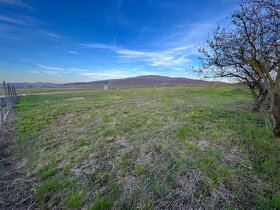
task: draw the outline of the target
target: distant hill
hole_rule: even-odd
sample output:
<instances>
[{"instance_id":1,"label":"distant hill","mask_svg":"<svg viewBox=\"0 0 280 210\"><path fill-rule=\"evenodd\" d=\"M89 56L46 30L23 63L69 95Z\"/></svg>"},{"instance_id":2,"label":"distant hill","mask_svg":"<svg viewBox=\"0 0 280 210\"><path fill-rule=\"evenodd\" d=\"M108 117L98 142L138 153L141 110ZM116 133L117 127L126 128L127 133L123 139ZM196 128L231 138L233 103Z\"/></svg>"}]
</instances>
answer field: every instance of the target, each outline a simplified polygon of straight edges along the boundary
<instances>
[{"instance_id":1,"label":"distant hill","mask_svg":"<svg viewBox=\"0 0 280 210\"><path fill-rule=\"evenodd\" d=\"M17 87L58 87L79 86L102 86L106 85L113 86L168 86L184 84L206 84L210 83L208 81L192 79L187 78L175 77L171 77L155 75L144 75L146 76L128 77L130 78L118 79L114 79L97 81L85 82L79 82L62 84L50 83L39 82L33 83L9 83L16 86ZM2 84L0 84L1 88Z\"/></svg>"},{"instance_id":2,"label":"distant hill","mask_svg":"<svg viewBox=\"0 0 280 210\"><path fill-rule=\"evenodd\" d=\"M24 82L20 83L8 83L15 86L16 87L60 87L63 85L61 84L51 83L37 82L33 83ZM2 85L4 84L0 83L0 87L4 86Z\"/></svg>"},{"instance_id":3,"label":"distant hill","mask_svg":"<svg viewBox=\"0 0 280 210\"><path fill-rule=\"evenodd\" d=\"M85 82L81 82L64 84L63 86L101 86L105 85L114 86L169 86L183 84L206 84L210 83L208 81L191 79L187 78L176 77L176 78L164 76L154 75L144 75L146 76L128 77L130 78L118 79L105 80L99 81Z\"/></svg>"}]
</instances>

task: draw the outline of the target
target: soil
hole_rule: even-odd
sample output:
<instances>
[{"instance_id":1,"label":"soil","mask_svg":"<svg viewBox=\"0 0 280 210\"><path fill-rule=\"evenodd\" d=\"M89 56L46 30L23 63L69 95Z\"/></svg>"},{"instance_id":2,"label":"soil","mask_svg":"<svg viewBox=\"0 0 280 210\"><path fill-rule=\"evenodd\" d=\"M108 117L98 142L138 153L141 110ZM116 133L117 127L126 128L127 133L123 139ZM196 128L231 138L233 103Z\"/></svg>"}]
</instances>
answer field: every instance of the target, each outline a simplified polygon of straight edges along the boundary
<instances>
[{"instance_id":1,"label":"soil","mask_svg":"<svg viewBox=\"0 0 280 210\"><path fill-rule=\"evenodd\" d=\"M8 121L0 130L0 209L6 210L11 209L36 209L34 197L34 188L35 180L30 179L27 174L26 165L27 161L23 160L18 157L12 152L16 142L13 141L13 136L15 127L14 120L15 122L15 117L13 113L11 113Z\"/></svg>"}]
</instances>

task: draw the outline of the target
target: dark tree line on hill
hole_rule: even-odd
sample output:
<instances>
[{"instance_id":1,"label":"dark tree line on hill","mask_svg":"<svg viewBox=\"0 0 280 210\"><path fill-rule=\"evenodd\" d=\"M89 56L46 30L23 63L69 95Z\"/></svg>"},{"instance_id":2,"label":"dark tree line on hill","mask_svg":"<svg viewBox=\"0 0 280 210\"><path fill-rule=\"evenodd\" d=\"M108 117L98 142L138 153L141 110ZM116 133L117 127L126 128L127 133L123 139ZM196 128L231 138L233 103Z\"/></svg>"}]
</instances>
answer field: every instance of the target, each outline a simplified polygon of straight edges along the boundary
<instances>
[{"instance_id":1,"label":"dark tree line on hill","mask_svg":"<svg viewBox=\"0 0 280 210\"><path fill-rule=\"evenodd\" d=\"M242 0L237 10L230 15L230 24L225 27L218 27L206 41L204 46L198 49L201 55L201 66L200 71L207 77L236 78L250 88L255 102L253 110L257 112L266 100L269 105L268 110L272 117L274 122L274 133L275 137L280 138L280 0Z\"/></svg>"}]
</instances>

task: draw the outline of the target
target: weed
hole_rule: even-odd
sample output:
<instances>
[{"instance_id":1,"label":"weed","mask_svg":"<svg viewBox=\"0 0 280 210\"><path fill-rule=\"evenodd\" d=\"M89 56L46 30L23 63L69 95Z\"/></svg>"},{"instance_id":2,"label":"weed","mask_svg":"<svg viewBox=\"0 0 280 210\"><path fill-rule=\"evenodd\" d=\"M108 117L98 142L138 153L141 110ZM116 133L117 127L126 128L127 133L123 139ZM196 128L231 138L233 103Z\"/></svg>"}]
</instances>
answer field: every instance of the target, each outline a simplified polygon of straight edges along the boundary
<instances>
[{"instance_id":1,"label":"weed","mask_svg":"<svg viewBox=\"0 0 280 210\"><path fill-rule=\"evenodd\" d=\"M97 195L94 202L91 204L89 209L92 210L105 210L110 209L111 205L111 203L109 199L107 198L103 198L98 195Z\"/></svg>"},{"instance_id":2,"label":"weed","mask_svg":"<svg viewBox=\"0 0 280 210\"><path fill-rule=\"evenodd\" d=\"M45 179L49 178L54 175L58 172L58 169L56 167L56 162L55 160L53 161L49 164L48 164L45 166L39 169L39 170L36 174L36 176L40 178L41 180L45 180Z\"/></svg>"},{"instance_id":3,"label":"weed","mask_svg":"<svg viewBox=\"0 0 280 210\"><path fill-rule=\"evenodd\" d=\"M41 203L45 197L50 193L56 191L60 191L64 189L66 187L71 187L69 186L73 185L73 181L70 179L60 179L56 177L54 178L48 179L41 183L36 189L36 197Z\"/></svg>"},{"instance_id":4,"label":"weed","mask_svg":"<svg viewBox=\"0 0 280 210\"><path fill-rule=\"evenodd\" d=\"M72 193L67 196L66 201L66 203L65 201L67 207L75 208L80 207L82 198L83 198L84 194L84 192L83 191L79 191L79 192Z\"/></svg>"},{"instance_id":5,"label":"weed","mask_svg":"<svg viewBox=\"0 0 280 210\"><path fill-rule=\"evenodd\" d=\"M276 209L280 209L280 191L276 192L273 196L272 200L273 204Z\"/></svg>"},{"instance_id":6,"label":"weed","mask_svg":"<svg viewBox=\"0 0 280 210\"><path fill-rule=\"evenodd\" d=\"M146 164L144 163L138 163L134 165L134 172L136 176L138 176L143 173L146 169Z\"/></svg>"}]
</instances>

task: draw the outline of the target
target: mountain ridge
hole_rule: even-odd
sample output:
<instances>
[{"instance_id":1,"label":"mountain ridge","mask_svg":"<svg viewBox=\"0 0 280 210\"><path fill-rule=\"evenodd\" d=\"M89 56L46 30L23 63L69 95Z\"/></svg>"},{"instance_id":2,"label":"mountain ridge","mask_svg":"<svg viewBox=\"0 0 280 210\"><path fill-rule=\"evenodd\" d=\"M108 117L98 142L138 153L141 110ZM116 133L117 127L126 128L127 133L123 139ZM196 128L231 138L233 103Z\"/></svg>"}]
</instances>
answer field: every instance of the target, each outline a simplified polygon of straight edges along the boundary
<instances>
[{"instance_id":1,"label":"mountain ridge","mask_svg":"<svg viewBox=\"0 0 280 210\"><path fill-rule=\"evenodd\" d=\"M168 86L177 85L182 84L180 85L187 84L208 84L209 82L207 81L194 79L179 77L172 77L156 75L143 75L141 76L131 77L120 79L112 79L96 81L86 82L80 82L64 84L64 86L72 86L70 85L79 86L86 85L101 86L105 85L114 86Z\"/></svg>"},{"instance_id":2,"label":"mountain ridge","mask_svg":"<svg viewBox=\"0 0 280 210\"><path fill-rule=\"evenodd\" d=\"M9 83L16 86L17 87L59 87L82 86L102 86L106 85L111 86L171 86L175 85L198 84L206 84L211 83L211 82L203 80L193 79L181 77L172 77L157 75L140 75L142 76L131 77L119 79L113 79L103 80L84 82L77 82L60 84L56 83L44 82L37 82L31 83L25 82L21 82L15 83L17 82Z\"/></svg>"}]
</instances>

